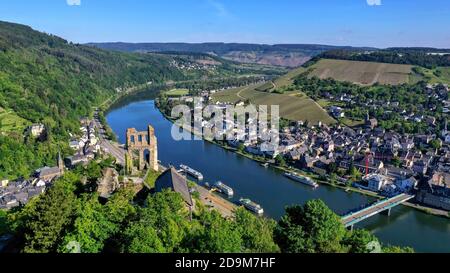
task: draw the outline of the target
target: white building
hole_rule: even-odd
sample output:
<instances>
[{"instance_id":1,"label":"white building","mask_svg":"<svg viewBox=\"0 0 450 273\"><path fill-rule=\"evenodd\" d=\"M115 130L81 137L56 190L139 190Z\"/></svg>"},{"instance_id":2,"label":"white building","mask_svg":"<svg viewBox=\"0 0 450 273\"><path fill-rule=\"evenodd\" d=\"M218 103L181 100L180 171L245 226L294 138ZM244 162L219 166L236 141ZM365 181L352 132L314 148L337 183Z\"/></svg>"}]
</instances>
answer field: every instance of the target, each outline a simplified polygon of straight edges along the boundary
<instances>
[{"instance_id":1,"label":"white building","mask_svg":"<svg viewBox=\"0 0 450 273\"><path fill-rule=\"evenodd\" d=\"M372 191L380 191L384 186L388 184L389 181L388 180L385 176L379 174L373 173L374 174L369 174L369 175L365 177L365 179L368 183L368 189Z\"/></svg>"}]
</instances>

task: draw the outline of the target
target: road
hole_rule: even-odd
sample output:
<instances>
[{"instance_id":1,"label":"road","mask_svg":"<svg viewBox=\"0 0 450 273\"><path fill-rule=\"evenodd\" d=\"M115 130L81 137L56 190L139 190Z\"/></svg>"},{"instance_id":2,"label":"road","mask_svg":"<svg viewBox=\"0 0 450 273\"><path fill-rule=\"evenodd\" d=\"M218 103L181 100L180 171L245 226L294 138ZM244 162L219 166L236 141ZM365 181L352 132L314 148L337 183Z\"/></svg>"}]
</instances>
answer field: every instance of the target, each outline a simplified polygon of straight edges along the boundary
<instances>
[{"instance_id":1,"label":"road","mask_svg":"<svg viewBox=\"0 0 450 273\"><path fill-rule=\"evenodd\" d=\"M94 119L94 124L98 133L99 139L99 144L101 148L105 153L109 154L115 158L116 158L118 164L123 165L125 165L125 149L118 144L114 143L107 139L103 125L100 122L96 113L95 112Z\"/></svg>"},{"instance_id":2,"label":"road","mask_svg":"<svg viewBox=\"0 0 450 273\"><path fill-rule=\"evenodd\" d=\"M405 198L409 197L402 194L396 197L391 199L387 202L383 202L375 205L366 209L360 211L347 217L343 220L344 225L346 225L352 221L371 216L385 210L390 206L399 202L402 202Z\"/></svg>"},{"instance_id":3,"label":"road","mask_svg":"<svg viewBox=\"0 0 450 273\"><path fill-rule=\"evenodd\" d=\"M207 206L208 206L215 209L223 216L228 218L229 217L233 217L233 211L238 208L237 207L236 205L229 201L223 198L212 193L205 188L199 185L196 185L195 189L199 192L200 197L200 201Z\"/></svg>"}]
</instances>

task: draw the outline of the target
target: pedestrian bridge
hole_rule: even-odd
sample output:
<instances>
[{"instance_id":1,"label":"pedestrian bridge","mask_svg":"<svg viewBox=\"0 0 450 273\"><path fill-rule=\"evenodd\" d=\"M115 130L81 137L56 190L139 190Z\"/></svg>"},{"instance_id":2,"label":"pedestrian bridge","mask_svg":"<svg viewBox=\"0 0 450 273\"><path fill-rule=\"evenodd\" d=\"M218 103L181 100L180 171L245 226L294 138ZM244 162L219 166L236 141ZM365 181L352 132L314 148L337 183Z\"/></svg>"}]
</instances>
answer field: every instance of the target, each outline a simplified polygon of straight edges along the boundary
<instances>
[{"instance_id":1,"label":"pedestrian bridge","mask_svg":"<svg viewBox=\"0 0 450 273\"><path fill-rule=\"evenodd\" d=\"M397 206L414 198L414 195L404 194L399 194L399 195L386 199L376 202L356 211L353 211L342 217L341 220L345 227L349 228L353 228L354 225L366 219L382 212L387 212L388 215L390 215L390 211L392 208Z\"/></svg>"}]
</instances>

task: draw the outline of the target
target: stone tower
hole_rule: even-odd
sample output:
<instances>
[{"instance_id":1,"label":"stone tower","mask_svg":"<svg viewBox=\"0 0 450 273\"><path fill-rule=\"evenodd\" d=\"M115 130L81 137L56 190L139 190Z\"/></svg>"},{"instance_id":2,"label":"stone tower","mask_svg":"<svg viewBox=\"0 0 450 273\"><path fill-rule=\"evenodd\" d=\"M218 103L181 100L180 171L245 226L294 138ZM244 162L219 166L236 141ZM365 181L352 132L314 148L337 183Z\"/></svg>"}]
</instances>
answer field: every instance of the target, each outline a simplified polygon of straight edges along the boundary
<instances>
[{"instance_id":1,"label":"stone tower","mask_svg":"<svg viewBox=\"0 0 450 273\"><path fill-rule=\"evenodd\" d=\"M138 151L139 157L139 164L138 169L143 170L146 166L151 169L156 171L159 169L158 165L157 139L154 133L154 128L149 125L146 131L138 132L135 128L131 128L127 129L126 136L126 145L128 156L131 163L133 160L133 153ZM149 151L149 157L148 162L145 158L145 151Z\"/></svg>"}]
</instances>

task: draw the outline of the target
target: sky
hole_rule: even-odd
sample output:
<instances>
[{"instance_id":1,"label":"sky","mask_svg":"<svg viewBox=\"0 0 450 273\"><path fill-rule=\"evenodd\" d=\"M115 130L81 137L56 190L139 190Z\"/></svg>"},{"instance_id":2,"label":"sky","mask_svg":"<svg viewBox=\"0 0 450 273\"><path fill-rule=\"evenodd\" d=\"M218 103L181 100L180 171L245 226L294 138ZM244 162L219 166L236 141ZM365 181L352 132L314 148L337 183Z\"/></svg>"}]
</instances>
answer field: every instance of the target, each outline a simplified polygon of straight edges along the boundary
<instances>
[{"instance_id":1,"label":"sky","mask_svg":"<svg viewBox=\"0 0 450 273\"><path fill-rule=\"evenodd\" d=\"M0 0L0 20L29 25L38 30L57 35L76 43L100 42L229 42L274 44L283 43L296 43L384 47L403 46L426 46L444 48L450 48L450 0L215 0L31 0Z\"/></svg>"}]
</instances>

